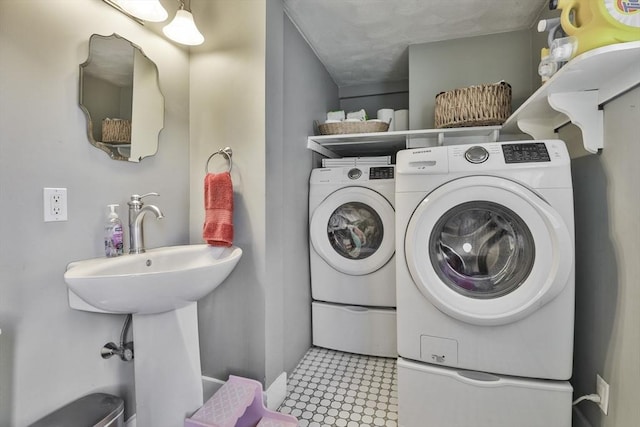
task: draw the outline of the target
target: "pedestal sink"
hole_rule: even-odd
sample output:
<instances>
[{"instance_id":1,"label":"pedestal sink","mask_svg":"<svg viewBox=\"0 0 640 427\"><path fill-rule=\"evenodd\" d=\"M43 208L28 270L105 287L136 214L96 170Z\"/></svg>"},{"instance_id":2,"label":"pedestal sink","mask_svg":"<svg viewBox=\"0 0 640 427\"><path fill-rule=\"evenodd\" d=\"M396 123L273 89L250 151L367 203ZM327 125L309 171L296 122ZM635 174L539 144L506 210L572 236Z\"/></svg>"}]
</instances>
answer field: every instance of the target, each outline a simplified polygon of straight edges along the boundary
<instances>
[{"instance_id":1,"label":"pedestal sink","mask_svg":"<svg viewBox=\"0 0 640 427\"><path fill-rule=\"evenodd\" d=\"M183 425L184 418L189 416L203 404L196 302L221 284L236 266L243 252L237 247L222 248L205 245L187 245L152 249L140 254L130 254L115 258L97 258L69 263L64 276L68 289L70 308L99 313L132 313L135 348L134 366L135 370L136 422L137 427L174 427Z\"/></svg>"}]
</instances>

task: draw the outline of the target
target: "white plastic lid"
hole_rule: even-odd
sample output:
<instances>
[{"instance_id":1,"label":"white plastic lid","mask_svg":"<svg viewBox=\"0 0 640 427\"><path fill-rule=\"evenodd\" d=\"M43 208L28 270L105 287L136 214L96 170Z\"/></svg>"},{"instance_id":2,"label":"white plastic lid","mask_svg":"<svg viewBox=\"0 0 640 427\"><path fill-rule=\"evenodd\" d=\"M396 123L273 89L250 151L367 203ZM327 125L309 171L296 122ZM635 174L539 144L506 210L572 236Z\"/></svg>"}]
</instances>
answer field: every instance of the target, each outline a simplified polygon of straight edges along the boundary
<instances>
[{"instance_id":1,"label":"white plastic lid","mask_svg":"<svg viewBox=\"0 0 640 427\"><path fill-rule=\"evenodd\" d=\"M107 206L110 208L110 211L108 215L108 218L118 218L118 213L116 212L116 208L119 207L119 204L111 204Z\"/></svg>"}]
</instances>

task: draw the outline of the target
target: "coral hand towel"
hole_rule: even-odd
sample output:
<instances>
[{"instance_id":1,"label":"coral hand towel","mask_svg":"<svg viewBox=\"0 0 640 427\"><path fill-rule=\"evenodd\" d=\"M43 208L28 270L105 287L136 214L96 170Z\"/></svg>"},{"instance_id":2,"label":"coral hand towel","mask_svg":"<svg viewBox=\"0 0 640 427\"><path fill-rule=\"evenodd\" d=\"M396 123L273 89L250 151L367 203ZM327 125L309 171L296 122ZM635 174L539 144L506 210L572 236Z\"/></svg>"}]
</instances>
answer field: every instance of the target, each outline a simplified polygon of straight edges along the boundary
<instances>
[{"instance_id":1,"label":"coral hand towel","mask_svg":"<svg viewBox=\"0 0 640 427\"><path fill-rule=\"evenodd\" d=\"M203 239L209 244L215 246L231 246L233 241L233 188L230 173L228 172L214 174L209 173L205 176L204 187L205 220L203 228Z\"/></svg>"}]
</instances>

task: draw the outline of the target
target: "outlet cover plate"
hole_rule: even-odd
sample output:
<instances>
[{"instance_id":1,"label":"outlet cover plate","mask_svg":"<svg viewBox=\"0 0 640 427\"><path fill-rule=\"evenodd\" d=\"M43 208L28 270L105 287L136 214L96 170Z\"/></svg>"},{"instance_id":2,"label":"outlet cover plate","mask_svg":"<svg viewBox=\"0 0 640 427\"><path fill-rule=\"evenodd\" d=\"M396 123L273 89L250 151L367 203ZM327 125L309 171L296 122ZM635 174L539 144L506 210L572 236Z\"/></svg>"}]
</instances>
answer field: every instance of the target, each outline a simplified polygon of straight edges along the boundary
<instances>
[{"instance_id":1,"label":"outlet cover plate","mask_svg":"<svg viewBox=\"0 0 640 427\"><path fill-rule=\"evenodd\" d=\"M609 385L601 376L597 374L596 382L596 387L597 393L600 397L599 407L606 416L608 412L609 400Z\"/></svg>"},{"instance_id":2,"label":"outlet cover plate","mask_svg":"<svg viewBox=\"0 0 640 427\"><path fill-rule=\"evenodd\" d=\"M66 221L68 220L67 207L67 188L44 188L43 190L44 222L53 222Z\"/></svg>"}]
</instances>

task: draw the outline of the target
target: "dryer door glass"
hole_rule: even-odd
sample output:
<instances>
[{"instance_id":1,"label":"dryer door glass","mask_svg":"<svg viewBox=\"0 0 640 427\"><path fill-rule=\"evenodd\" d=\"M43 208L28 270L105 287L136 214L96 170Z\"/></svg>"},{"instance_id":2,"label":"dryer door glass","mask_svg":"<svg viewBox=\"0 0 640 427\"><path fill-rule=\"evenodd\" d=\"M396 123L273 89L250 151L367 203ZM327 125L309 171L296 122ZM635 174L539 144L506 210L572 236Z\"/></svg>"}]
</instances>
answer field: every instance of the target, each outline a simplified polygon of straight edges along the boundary
<instances>
[{"instance_id":1,"label":"dryer door glass","mask_svg":"<svg viewBox=\"0 0 640 427\"><path fill-rule=\"evenodd\" d=\"M360 187L344 187L332 193L319 204L311 216L310 225L310 240L313 248L322 259L333 268L342 273L361 276L373 273L391 261L395 252L395 212L392 205L386 197L371 189Z\"/></svg>"},{"instance_id":2,"label":"dryer door glass","mask_svg":"<svg viewBox=\"0 0 640 427\"><path fill-rule=\"evenodd\" d=\"M535 258L535 247L531 232L522 219L511 210L498 204L486 201L476 201L461 204L447 211L434 226L429 242L429 251L431 262L435 271L443 282L455 291L468 297L481 299L496 298L511 293L521 285L531 272Z\"/></svg>"},{"instance_id":3,"label":"dryer door glass","mask_svg":"<svg viewBox=\"0 0 640 427\"><path fill-rule=\"evenodd\" d=\"M350 259L364 259L375 253L382 244L384 233L383 223L380 217L373 208L363 203L357 202L350 202L341 205L333 212L329 218L327 226L327 232L328 238L334 250L343 257Z\"/></svg>"}]
</instances>

